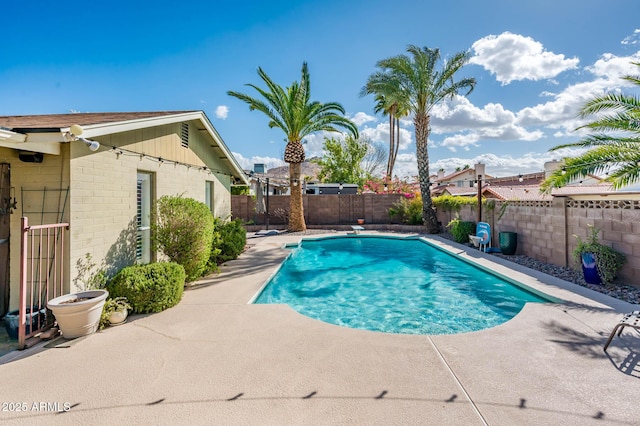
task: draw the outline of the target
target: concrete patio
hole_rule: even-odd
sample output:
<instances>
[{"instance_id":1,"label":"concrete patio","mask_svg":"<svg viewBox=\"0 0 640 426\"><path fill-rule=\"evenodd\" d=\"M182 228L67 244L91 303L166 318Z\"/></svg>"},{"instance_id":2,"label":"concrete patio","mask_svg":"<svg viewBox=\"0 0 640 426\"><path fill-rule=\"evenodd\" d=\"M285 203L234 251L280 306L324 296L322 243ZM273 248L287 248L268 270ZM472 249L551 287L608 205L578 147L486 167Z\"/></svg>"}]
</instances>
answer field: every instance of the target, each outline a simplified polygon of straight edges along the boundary
<instances>
[{"instance_id":1,"label":"concrete patio","mask_svg":"<svg viewBox=\"0 0 640 426\"><path fill-rule=\"evenodd\" d=\"M434 243L565 302L560 304L528 304L513 320L492 329L467 334L424 336L387 334L339 327L304 317L285 305L254 305L246 304L286 257L285 243L298 241L302 236L284 234L249 239L250 248L238 259L223 266L221 274L199 282L186 291L181 304L159 314L132 316L126 324L71 341L62 339L0 359L1 397L0 424L118 424L329 425L340 424L395 425L572 425L640 425L640 334L630 330L615 338L606 354L602 349L608 335L622 315L638 307L436 237L429 237Z\"/></svg>"}]
</instances>

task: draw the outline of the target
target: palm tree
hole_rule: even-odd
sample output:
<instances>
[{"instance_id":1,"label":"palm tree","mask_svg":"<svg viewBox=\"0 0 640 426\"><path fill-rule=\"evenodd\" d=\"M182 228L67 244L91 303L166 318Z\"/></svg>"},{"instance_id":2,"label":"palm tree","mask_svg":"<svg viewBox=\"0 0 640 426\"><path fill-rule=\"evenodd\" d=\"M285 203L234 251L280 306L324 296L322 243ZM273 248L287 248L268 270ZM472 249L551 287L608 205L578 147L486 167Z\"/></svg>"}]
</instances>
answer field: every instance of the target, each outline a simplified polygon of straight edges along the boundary
<instances>
[{"instance_id":1,"label":"palm tree","mask_svg":"<svg viewBox=\"0 0 640 426\"><path fill-rule=\"evenodd\" d=\"M407 48L409 55L400 55L381 60L376 64L380 70L371 75L361 91L362 97L369 94L385 96L389 101L394 101L407 106L408 113L412 114L415 128L416 150L420 187L423 203L423 219L427 233L436 233L440 231L431 198L429 176L429 156L427 146L430 130L430 112L435 105L447 98L451 98L465 89L465 95L471 93L476 83L475 78L464 78L458 81L453 80L455 73L468 63L470 56L469 52L459 52L444 61L440 70L435 69L441 57L439 49L422 48L412 45Z\"/></svg>"},{"instance_id":2,"label":"palm tree","mask_svg":"<svg viewBox=\"0 0 640 426\"><path fill-rule=\"evenodd\" d=\"M541 185L542 190L548 192L553 188L558 188L589 174L610 173L606 179L611 182L615 190L640 181L640 98L636 96L626 95L618 93L609 93L594 98L586 103L579 112L579 117L584 118L594 114L605 113L593 122L580 126L576 130L586 128L596 132L575 143L562 144L551 148L551 151L572 147L591 148L579 156L565 159L563 167L553 172ZM629 75L622 78L640 87L640 75ZM632 64L640 67L640 62Z\"/></svg>"},{"instance_id":3,"label":"palm tree","mask_svg":"<svg viewBox=\"0 0 640 426\"><path fill-rule=\"evenodd\" d=\"M389 142L389 151L387 164L386 177L387 183L392 177L394 168L399 148L400 140L400 118L408 114L406 106L401 106L398 101L390 100L382 93L378 93L376 96L376 105L374 109L374 113L382 113L389 116L389 126L390 131Z\"/></svg>"},{"instance_id":4,"label":"palm tree","mask_svg":"<svg viewBox=\"0 0 640 426\"><path fill-rule=\"evenodd\" d=\"M233 91L227 91L228 95L235 97L249 104L250 110L257 110L263 112L269 119L269 128L279 128L285 132L287 142L284 154L284 161L289 164L290 186L291 190L290 203L290 212L288 230L293 231L303 231L307 229L304 218L300 177L301 164L305 159L305 154L302 142L303 138L317 131L325 131L334 132L341 128L345 129L357 139L358 130L355 124L344 116L345 110L339 103L332 102L322 103L310 100L310 81L307 63L302 64L301 82L294 81L291 86L284 89L275 83L271 79L262 69L258 67L258 74L266 86L266 90L252 84L246 84L258 92L264 99L257 99L245 94Z\"/></svg>"}]
</instances>

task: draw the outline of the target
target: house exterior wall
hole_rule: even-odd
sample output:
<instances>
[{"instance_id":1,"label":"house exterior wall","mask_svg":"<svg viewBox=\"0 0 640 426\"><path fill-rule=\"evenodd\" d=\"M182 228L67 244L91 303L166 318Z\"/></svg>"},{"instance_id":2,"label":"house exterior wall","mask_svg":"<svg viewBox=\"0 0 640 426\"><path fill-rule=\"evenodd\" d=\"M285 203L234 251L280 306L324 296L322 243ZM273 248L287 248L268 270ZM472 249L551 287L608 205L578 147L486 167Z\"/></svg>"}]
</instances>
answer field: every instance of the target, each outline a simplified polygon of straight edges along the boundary
<instances>
[{"instance_id":1,"label":"house exterior wall","mask_svg":"<svg viewBox=\"0 0 640 426\"><path fill-rule=\"evenodd\" d=\"M210 140L190 124L189 148L181 147L180 123L93 138L100 142L102 147L98 152L92 153L83 144L75 143L71 146L70 182L72 190L70 196L71 233L70 238L71 289L81 288L83 284L78 278L79 268L85 261L86 254L90 253L98 268L104 268L110 276L120 269L135 262L135 247L137 200L137 172L147 172L153 175L154 201L165 195L180 195L205 202L205 181L213 182L215 194L213 212L215 216L225 218L230 215L230 177L221 173L215 173L202 169L205 164L196 153L204 156L209 155L210 164L218 164L210 153ZM122 153L118 154L117 148L123 148ZM169 162L179 162L183 164L176 165ZM221 172L224 166L219 164Z\"/></svg>"}]
</instances>

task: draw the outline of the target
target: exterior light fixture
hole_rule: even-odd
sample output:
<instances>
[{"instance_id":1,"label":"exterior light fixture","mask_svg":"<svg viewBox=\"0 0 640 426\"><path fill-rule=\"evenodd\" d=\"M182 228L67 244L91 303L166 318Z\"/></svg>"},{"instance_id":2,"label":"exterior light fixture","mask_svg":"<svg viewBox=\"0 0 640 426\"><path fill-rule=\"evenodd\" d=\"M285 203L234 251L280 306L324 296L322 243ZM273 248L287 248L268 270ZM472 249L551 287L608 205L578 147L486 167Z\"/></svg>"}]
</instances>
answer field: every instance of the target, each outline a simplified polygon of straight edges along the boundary
<instances>
[{"instance_id":1,"label":"exterior light fixture","mask_svg":"<svg viewBox=\"0 0 640 426\"><path fill-rule=\"evenodd\" d=\"M100 143L96 141L89 140L85 138L79 137L83 133L83 129L80 125L74 124L68 129L70 130L63 134L65 141L80 141L84 143L91 151L97 151L100 147Z\"/></svg>"},{"instance_id":2,"label":"exterior light fixture","mask_svg":"<svg viewBox=\"0 0 640 426\"><path fill-rule=\"evenodd\" d=\"M85 144L89 149L89 150L94 152L98 150L100 148L100 144L99 142L90 140L83 138L76 138Z\"/></svg>"}]
</instances>

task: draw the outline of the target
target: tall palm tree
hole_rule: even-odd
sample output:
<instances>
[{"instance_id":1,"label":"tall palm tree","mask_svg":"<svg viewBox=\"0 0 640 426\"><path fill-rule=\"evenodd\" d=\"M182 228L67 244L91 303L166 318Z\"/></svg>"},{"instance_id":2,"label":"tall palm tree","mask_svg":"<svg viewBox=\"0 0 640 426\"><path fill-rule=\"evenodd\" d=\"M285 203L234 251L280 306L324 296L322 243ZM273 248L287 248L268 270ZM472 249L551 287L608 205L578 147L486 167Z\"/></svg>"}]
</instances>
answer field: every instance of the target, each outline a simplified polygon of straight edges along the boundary
<instances>
[{"instance_id":1,"label":"tall palm tree","mask_svg":"<svg viewBox=\"0 0 640 426\"><path fill-rule=\"evenodd\" d=\"M284 154L284 161L289 164L290 186L290 212L288 228L291 231L306 231L303 208L300 176L301 164L305 159L305 154L302 142L303 138L317 131L339 132L338 128L343 128L357 138L358 134L357 126L344 116L345 110L339 103L332 102L322 103L310 100L310 81L307 63L305 61L302 66L301 78L300 82L295 81L288 87L284 89L273 81L262 69L258 67L258 74L266 86L266 90L252 84L246 84L254 89L261 95L262 99L257 99L245 94L229 90L227 94L248 103L250 110L258 110L268 116L270 128L279 128L285 132L287 142Z\"/></svg>"},{"instance_id":2,"label":"tall palm tree","mask_svg":"<svg viewBox=\"0 0 640 426\"><path fill-rule=\"evenodd\" d=\"M427 233L436 233L440 231L431 198L429 176L429 156L427 146L430 130L430 112L436 104L465 90L467 95L474 89L477 80L470 77L455 81L454 76L469 60L470 56L469 52L460 52L443 61L441 69L436 69L441 57L439 49L422 48L412 45L407 48L408 55L400 55L381 60L376 64L380 70L370 76L361 91L362 97L369 94L378 95L382 94L390 100L396 101L401 105L407 105L407 111L412 114L415 129L416 149L420 187L423 203L423 219Z\"/></svg>"},{"instance_id":3,"label":"tall palm tree","mask_svg":"<svg viewBox=\"0 0 640 426\"><path fill-rule=\"evenodd\" d=\"M374 113L382 113L389 116L389 126L390 131L389 142L389 149L386 173L386 177L387 181L391 179L393 174L393 171L399 148L400 140L400 118L408 114L407 107L400 105L397 100L391 100L383 93L378 93L376 96L376 105L374 109Z\"/></svg>"},{"instance_id":4,"label":"tall palm tree","mask_svg":"<svg viewBox=\"0 0 640 426\"><path fill-rule=\"evenodd\" d=\"M541 189L548 192L553 188L558 188L589 174L597 174L610 172L606 180L612 182L613 187L617 189L640 181L640 98L636 96L626 95L618 93L610 93L594 98L586 103L579 112L579 117L584 118L596 114L604 113L594 121L576 129L586 128L596 132L575 143L561 144L550 149L554 151L570 147L591 148L579 156L565 159L563 167L555 171L543 182ZM640 75L629 75L622 78L640 87ZM640 67L640 62L632 64Z\"/></svg>"}]
</instances>

